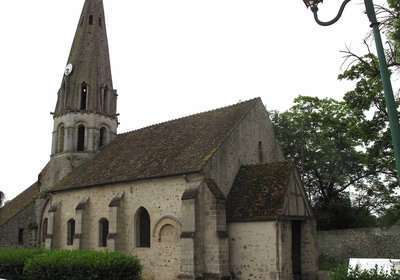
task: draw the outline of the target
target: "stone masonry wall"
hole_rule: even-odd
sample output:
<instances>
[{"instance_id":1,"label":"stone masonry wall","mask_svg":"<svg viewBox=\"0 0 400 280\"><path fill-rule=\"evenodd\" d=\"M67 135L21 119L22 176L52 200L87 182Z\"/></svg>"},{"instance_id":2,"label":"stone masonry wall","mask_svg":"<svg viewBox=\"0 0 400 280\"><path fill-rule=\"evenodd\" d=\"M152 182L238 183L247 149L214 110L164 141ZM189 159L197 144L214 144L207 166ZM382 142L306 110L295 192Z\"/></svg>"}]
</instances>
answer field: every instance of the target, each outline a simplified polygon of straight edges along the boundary
<instances>
[{"instance_id":1,"label":"stone masonry wall","mask_svg":"<svg viewBox=\"0 0 400 280\"><path fill-rule=\"evenodd\" d=\"M73 246L67 246L67 220L74 219L78 222L76 206L82 201L87 201L84 210L89 216L83 224L80 239L86 241L81 243L80 248L100 250L108 250L121 249L127 253L138 256L144 265L145 279L175 279L180 271L180 263L181 253L180 249L181 213L181 198L187 183L182 176L168 178L147 180L88 188L65 192L52 193L52 205L59 205L56 212L58 216L55 220L55 228L61 229L58 233L54 233L52 248L59 248L66 249L75 248L75 239ZM145 208L150 216L151 247L138 247L136 243L136 227L135 222L136 214L141 207ZM109 222L109 233L113 235L113 239L108 238L107 247L99 247L99 221L105 217ZM110 207L110 201L121 200L115 207ZM116 213L113 208L120 208Z\"/></svg>"},{"instance_id":2,"label":"stone masonry wall","mask_svg":"<svg viewBox=\"0 0 400 280\"><path fill-rule=\"evenodd\" d=\"M284 156L279 146L276 142L272 124L262 102L258 102L241 121L224 143L217 151L207 165L205 172L208 178L213 179L226 197L228 194L239 169L243 165L279 161L284 161Z\"/></svg>"},{"instance_id":3,"label":"stone masonry wall","mask_svg":"<svg viewBox=\"0 0 400 280\"><path fill-rule=\"evenodd\" d=\"M400 226L396 226L388 229L372 228L366 228L342 230L320 231L318 233L319 255L333 260L339 263L348 263L349 258L353 257L360 258L393 258L400 259Z\"/></svg>"},{"instance_id":4,"label":"stone masonry wall","mask_svg":"<svg viewBox=\"0 0 400 280\"><path fill-rule=\"evenodd\" d=\"M246 279L263 280L269 279L267 280L277 279L276 236L276 224L273 220L272 222L232 223L228 224L230 267L233 279L242 280Z\"/></svg>"}]
</instances>

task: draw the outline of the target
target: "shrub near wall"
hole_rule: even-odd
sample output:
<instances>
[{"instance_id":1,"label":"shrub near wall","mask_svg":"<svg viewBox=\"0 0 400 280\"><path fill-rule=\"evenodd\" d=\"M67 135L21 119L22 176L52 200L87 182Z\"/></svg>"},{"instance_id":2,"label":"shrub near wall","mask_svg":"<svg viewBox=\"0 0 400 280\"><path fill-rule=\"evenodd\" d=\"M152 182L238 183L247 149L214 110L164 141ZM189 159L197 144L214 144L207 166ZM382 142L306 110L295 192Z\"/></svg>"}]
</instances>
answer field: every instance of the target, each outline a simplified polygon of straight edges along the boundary
<instances>
[{"instance_id":1,"label":"shrub near wall","mask_svg":"<svg viewBox=\"0 0 400 280\"><path fill-rule=\"evenodd\" d=\"M369 270L361 270L357 267L354 269L348 269L348 266L344 265L339 266L329 273L330 280L400 280L400 274L393 270L390 274L385 274L377 268Z\"/></svg>"},{"instance_id":2,"label":"shrub near wall","mask_svg":"<svg viewBox=\"0 0 400 280\"><path fill-rule=\"evenodd\" d=\"M19 280L23 279L23 270L25 262L30 259L39 254L43 254L44 250L38 249L0 249L0 278L4 278L10 280Z\"/></svg>"},{"instance_id":3,"label":"shrub near wall","mask_svg":"<svg viewBox=\"0 0 400 280\"><path fill-rule=\"evenodd\" d=\"M131 280L137 280L141 279L141 273L142 267L138 259L134 257L128 256L118 252L102 252L78 250L74 251L58 251L49 251L44 254L39 255L27 261L24 268L24 278L27 280L78 280L102 280L106 279Z\"/></svg>"}]
</instances>

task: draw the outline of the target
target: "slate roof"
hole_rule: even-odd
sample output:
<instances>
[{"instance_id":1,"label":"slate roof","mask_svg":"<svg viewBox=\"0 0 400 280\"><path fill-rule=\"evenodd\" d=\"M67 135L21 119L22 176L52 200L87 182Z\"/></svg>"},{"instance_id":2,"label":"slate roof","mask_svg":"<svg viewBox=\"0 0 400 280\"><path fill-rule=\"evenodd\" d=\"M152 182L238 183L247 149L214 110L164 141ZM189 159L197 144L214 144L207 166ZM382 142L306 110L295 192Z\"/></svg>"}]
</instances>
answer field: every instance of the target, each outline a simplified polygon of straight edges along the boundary
<instances>
[{"instance_id":1,"label":"slate roof","mask_svg":"<svg viewBox=\"0 0 400 280\"><path fill-rule=\"evenodd\" d=\"M32 203L39 196L40 192L39 184L36 182L12 200L5 204L0 210L0 226L4 225L6 223L12 218Z\"/></svg>"},{"instance_id":2,"label":"slate roof","mask_svg":"<svg viewBox=\"0 0 400 280\"><path fill-rule=\"evenodd\" d=\"M293 163L286 161L263 164L242 166L239 171L236 177L230 192L227 197L226 204L227 222L234 222L277 220L282 214L286 195L289 187L290 175L293 169Z\"/></svg>"},{"instance_id":3,"label":"slate roof","mask_svg":"<svg viewBox=\"0 0 400 280\"><path fill-rule=\"evenodd\" d=\"M119 135L106 147L87 162L69 174L53 188L51 192L111 183L161 177L188 173L200 171L241 120L257 102L261 102L261 98L257 98L230 106L162 123Z\"/></svg>"}]
</instances>

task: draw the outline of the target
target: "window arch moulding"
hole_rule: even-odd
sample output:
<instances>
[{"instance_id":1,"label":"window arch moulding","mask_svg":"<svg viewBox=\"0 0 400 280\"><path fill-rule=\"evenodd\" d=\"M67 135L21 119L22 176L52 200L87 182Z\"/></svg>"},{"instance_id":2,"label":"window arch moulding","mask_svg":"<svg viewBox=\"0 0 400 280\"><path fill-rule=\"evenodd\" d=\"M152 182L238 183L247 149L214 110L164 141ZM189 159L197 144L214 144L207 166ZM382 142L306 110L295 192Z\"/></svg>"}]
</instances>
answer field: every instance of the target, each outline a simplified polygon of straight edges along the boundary
<instances>
[{"instance_id":1,"label":"window arch moulding","mask_svg":"<svg viewBox=\"0 0 400 280\"><path fill-rule=\"evenodd\" d=\"M180 221L176 218L172 216L163 216L165 217L160 218L155 225L153 232L153 238L159 242L166 242L177 241L179 238L182 225Z\"/></svg>"}]
</instances>

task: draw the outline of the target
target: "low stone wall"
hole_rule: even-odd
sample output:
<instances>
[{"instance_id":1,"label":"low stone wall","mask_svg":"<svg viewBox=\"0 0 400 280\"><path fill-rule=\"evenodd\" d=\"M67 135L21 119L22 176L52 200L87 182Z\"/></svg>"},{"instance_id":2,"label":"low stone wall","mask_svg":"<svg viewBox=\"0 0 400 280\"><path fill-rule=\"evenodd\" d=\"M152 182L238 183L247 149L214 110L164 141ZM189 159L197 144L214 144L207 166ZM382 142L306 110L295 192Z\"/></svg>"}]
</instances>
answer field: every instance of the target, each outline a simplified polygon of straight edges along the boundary
<instances>
[{"instance_id":1,"label":"low stone wall","mask_svg":"<svg viewBox=\"0 0 400 280\"><path fill-rule=\"evenodd\" d=\"M318 239L319 255L339 263L347 264L350 257L363 258L393 258L400 259L400 226L395 226L387 229L373 228L365 228L341 230L323 231L318 231Z\"/></svg>"}]
</instances>

